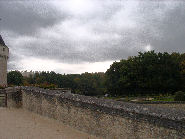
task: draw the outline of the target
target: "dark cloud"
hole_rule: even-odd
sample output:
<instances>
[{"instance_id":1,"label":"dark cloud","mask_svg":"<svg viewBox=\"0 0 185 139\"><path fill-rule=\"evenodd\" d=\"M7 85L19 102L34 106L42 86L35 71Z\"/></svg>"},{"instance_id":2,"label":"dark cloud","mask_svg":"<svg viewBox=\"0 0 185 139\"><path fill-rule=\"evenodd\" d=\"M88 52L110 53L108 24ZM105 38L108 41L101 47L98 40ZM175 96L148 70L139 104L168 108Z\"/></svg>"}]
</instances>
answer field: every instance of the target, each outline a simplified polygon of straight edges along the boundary
<instances>
[{"instance_id":1,"label":"dark cloud","mask_svg":"<svg viewBox=\"0 0 185 139\"><path fill-rule=\"evenodd\" d=\"M170 52L174 51L181 52L185 52L185 13L185 2L179 1L174 2L172 1L130 1L116 1L106 0L106 2L98 1L91 1L85 0L86 6L82 3L73 6L70 1L24 1L14 2L0 1L0 17L4 19L1 23L2 36L5 36L5 40L13 52L10 61L10 68L11 70L14 66L19 68L25 65L14 64L27 56L42 59L52 59L58 62L67 63L99 62L119 60L132 55L136 55L138 51L145 51L147 46L151 46L151 49L164 52L165 51Z\"/></svg>"},{"instance_id":2,"label":"dark cloud","mask_svg":"<svg viewBox=\"0 0 185 139\"><path fill-rule=\"evenodd\" d=\"M185 53L185 42L184 38L185 34L184 29L185 31L185 3L181 1L177 1L177 2L166 3L162 2L157 3L157 2L152 4L148 3L145 4L143 9L146 9L142 12L143 14L141 20L140 18L140 23L144 24L143 28L141 28L138 36L140 41L141 40L142 40L152 45L154 50L159 51L166 52L164 51L170 52L174 52L174 51L183 53L184 51Z\"/></svg>"},{"instance_id":3,"label":"dark cloud","mask_svg":"<svg viewBox=\"0 0 185 139\"><path fill-rule=\"evenodd\" d=\"M64 13L60 13L57 9L51 6L50 6L49 2L37 1L12 1L6 0L8 1L0 1L0 17L2 18L1 25L1 30L7 30L15 32L15 33L23 35L23 34L30 35L34 35L37 31L37 29L42 28L43 28L54 25L55 24L59 21L63 20L67 17L66 16Z\"/></svg>"}]
</instances>

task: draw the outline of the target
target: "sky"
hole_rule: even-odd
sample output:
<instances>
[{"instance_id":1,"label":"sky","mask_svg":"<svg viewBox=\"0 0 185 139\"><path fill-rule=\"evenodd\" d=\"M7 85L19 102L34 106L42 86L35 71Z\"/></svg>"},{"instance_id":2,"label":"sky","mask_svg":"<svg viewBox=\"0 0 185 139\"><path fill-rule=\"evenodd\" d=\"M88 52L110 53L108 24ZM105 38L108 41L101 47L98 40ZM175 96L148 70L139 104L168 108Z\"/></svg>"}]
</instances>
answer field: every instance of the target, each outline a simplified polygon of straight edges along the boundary
<instances>
[{"instance_id":1,"label":"sky","mask_svg":"<svg viewBox=\"0 0 185 139\"><path fill-rule=\"evenodd\" d=\"M54 71L58 73L66 73L101 72L105 72L113 62L128 58L128 56L132 56L136 55L140 52L154 50L157 52L176 52L185 53L185 2L180 0L0 0L0 18L2 19L0 22L0 33L10 50L10 56L8 64L8 70L13 70Z\"/></svg>"}]
</instances>

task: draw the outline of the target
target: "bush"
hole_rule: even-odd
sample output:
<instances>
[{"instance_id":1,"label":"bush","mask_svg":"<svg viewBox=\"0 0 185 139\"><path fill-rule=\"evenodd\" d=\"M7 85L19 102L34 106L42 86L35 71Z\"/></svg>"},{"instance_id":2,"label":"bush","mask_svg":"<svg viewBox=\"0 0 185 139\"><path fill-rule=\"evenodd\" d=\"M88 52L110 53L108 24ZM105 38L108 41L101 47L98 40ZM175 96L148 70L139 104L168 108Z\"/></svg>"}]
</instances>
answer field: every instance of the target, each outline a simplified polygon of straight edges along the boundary
<instances>
[{"instance_id":1,"label":"bush","mask_svg":"<svg viewBox=\"0 0 185 139\"><path fill-rule=\"evenodd\" d=\"M185 92L179 91L175 93L175 97L174 98L175 101L185 101Z\"/></svg>"},{"instance_id":2,"label":"bush","mask_svg":"<svg viewBox=\"0 0 185 139\"><path fill-rule=\"evenodd\" d=\"M23 81L23 77L21 73L22 72L16 71L10 71L12 72L8 72L7 77L8 85L13 85L18 86L22 85Z\"/></svg>"},{"instance_id":3,"label":"bush","mask_svg":"<svg viewBox=\"0 0 185 139\"><path fill-rule=\"evenodd\" d=\"M44 83L40 85L38 85L38 87L46 89L53 89L57 88L57 86L53 84L50 84Z\"/></svg>"}]
</instances>

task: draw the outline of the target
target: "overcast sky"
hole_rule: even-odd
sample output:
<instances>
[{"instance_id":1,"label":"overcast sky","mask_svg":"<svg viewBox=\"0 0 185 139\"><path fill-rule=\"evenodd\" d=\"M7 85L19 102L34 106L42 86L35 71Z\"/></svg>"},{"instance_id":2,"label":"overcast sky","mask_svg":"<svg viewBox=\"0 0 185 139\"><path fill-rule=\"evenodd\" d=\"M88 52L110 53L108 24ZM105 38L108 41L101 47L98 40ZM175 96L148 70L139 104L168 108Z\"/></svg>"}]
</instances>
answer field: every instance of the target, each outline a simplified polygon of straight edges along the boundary
<instances>
[{"instance_id":1,"label":"overcast sky","mask_svg":"<svg viewBox=\"0 0 185 139\"><path fill-rule=\"evenodd\" d=\"M183 53L185 52L185 2L178 0L145 0L147 1L141 0L136 1L132 0L49 0L0 0L0 18L3 18L0 22L0 32L6 44L10 49L9 70L23 70L46 71L54 71L60 73L67 73L98 72L106 71L106 70L113 61L118 61L127 57L135 55L140 51L145 51L154 50L157 52L161 51L174 52L172 51Z\"/></svg>"}]
</instances>

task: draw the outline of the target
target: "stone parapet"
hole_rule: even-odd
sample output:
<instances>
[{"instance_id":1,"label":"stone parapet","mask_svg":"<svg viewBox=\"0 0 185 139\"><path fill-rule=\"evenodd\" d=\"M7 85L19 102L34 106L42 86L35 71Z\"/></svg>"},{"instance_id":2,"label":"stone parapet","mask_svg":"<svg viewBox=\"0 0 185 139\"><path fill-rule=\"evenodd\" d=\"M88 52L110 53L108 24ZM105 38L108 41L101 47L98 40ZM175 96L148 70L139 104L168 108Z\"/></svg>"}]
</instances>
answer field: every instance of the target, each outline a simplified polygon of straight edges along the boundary
<instances>
[{"instance_id":1,"label":"stone parapet","mask_svg":"<svg viewBox=\"0 0 185 139\"><path fill-rule=\"evenodd\" d=\"M64 123L82 131L99 136L104 138L108 138L112 139L117 138L141 139L146 138L146 139L153 138L185 138L185 111L166 108L156 107L130 103L104 99L68 93L64 93L59 90L49 90L33 87L21 87L22 97L22 106L23 108L47 117L53 118Z\"/></svg>"}]
</instances>

